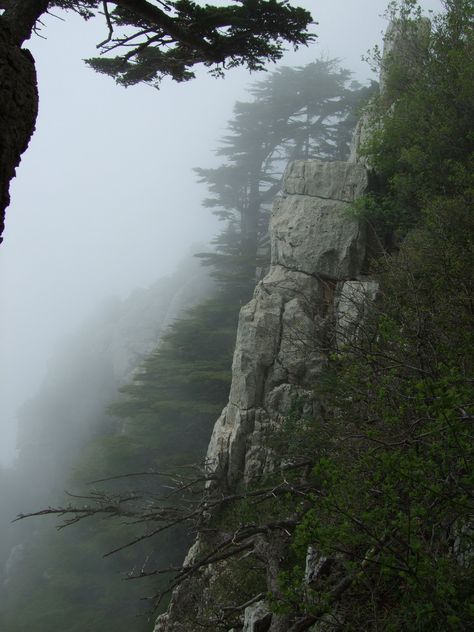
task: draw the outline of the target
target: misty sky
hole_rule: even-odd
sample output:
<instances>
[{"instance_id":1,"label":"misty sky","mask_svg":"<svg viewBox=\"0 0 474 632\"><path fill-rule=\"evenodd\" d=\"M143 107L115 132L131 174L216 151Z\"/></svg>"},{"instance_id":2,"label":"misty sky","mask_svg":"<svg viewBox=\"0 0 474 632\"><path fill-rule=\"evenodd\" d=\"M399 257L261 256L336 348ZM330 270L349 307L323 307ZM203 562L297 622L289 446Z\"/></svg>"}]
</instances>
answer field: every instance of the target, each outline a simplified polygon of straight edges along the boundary
<instances>
[{"instance_id":1,"label":"misty sky","mask_svg":"<svg viewBox=\"0 0 474 632\"><path fill-rule=\"evenodd\" d=\"M199 204L207 191L196 183L192 168L218 165L213 153L231 115L234 101L247 99L245 87L263 75L233 70L223 81L201 73L195 81L185 84L163 83L160 92L145 85L124 89L87 68L81 59L96 55L95 44L105 38L106 29L101 20L85 23L76 16L55 12L58 17L47 16L40 33L45 39L34 37L28 45L37 60L40 97L40 111L36 132L11 188L12 202L7 212L7 225L0 251L0 295L2 299L0 330L0 432L0 461L8 462L14 454L15 409L38 389L56 342L79 327L89 314L109 295L125 295L138 286L146 286L171 270L194 243L208 241L217 230L215 219ZM309 48L288 54L282 62L287 65L303 65L321 56L338 57L363 83L373 75L361 56L380 39L386 23L381 16L386 2L376 0L293 0L312 11L319 40ZM428 0L420 4L427 9L439 9L440 1Z\"/></svg>"}]
</instances>

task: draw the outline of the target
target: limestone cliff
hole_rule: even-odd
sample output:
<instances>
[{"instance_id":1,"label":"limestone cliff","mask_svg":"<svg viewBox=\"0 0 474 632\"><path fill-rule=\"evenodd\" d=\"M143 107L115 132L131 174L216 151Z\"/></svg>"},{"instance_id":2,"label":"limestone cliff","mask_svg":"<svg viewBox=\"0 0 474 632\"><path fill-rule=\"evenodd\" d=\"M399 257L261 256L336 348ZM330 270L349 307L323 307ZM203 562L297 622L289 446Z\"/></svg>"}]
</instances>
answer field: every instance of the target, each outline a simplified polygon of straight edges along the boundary
<instances>
[{"instance_id":1,"label":"limestone cliff","mask_svg":"<svg viewBox=\"0 0 474 632\"><path fill-rule=\"evenodd\" d=\"M355 162L296 161L289 164L284 177L282 193L275 202L271 222L271 264L268 274L258 283L252 300L241 309L233 365L233 375L228 404L215 426L209 446L207 459L210 472L217 477L216 489L223 495L253 482L279 466L269 439L287 415L293 402L304 395L306 404L316 415L320 404L315 398L312 389L325 365L328 352L358 318L358 312L366 297L376 292L376 284L366 276L367 238L365 228L350 213L350 204L368 189L368 172L364 166ZM175 590L168 613L159 617L154 632L191 632L212 598L213 587L226 572L226 566L217 564L207 568ZM247 607L243 630L287 630L285 619L269 613L263 602ZM208 535L200 533L185 562L189 567L198 562L210 544ZM254 541L254 549L262 544ZM262 621L266 627L258 627Z\"/></svg>"},{"instance_id":2,"label":"limestone cliff","mask_svg":"<svg viewBox=\"0 0 474 632\"><path fill-rule=\"evenodd\" d=\"M369 136L373 122L369 107L356 129L349 162L295 161L289 164L283 179L282 190L274 205L270 227L271 265L267 275L258 283L252 300L241 309L232 369L233 373L228 404L216 422L207 453L207 466L213 479L208 486L209 493L222 498L233 497L290 466L279 458L272 440L287 419L295 402L304 402L304 415L317 418L325 408L314 392L330 354L356 337L368 306L378 294L378 281L368 275L368 260L374 253L367 227L351 213L351 204L369 190L370 168L360 149ZM267 526L264 533L253 525L237 526L234 542L237 561L230 562L222 552L233 534L223 535L215 525L225 507L220 504L219 511L209 512L184 563L182 577L186 577L173 592L169 609L156 621L155 632L192 632L201 626L216 630L228 630L225 614L235 614L231 632L293 632L324 629L324 618L313 626L314 618L296 623L289 615L272 613L265 596L269 593L278 594L278 576L288 543L285 533L285 520ZM406 57L426 45L427 21L422 21L418 30L408 34L395 22L387 31L382 69L382 100L385 108L390 108L393 96L387 86L386 67L394 59L406 64ZM246 583L253 570L249 558L264 564L265 584L241 592L242 601L233 602L230 593L238 582ZM328 561L309 549L305 581L318 574ZM231 574L239 576L232 588Z\"/></svg>"},{"instance_id":3,"label":"limestone cliff","mask_svg":"<svg viewBox=\"0 0 474 632\"><path fill-rule=\"evenodd\" d=\"M252 301L241 309L233 366L233 376L228 406L216 424L209 447L208 458L210 465L229 486L253 479L272 467L272 458L267 449L265 436L281 416L287 414L291 402L305 389L311 388L324 365L329 331L334 322L337 297L344 292L344 283L359 279L363 271L366 251L365 229L349 213L349 204L367 189L367 174L365 168L359 164L296 161L290 164L285 174L282 195L275 203L271 225L272 254L270 272L257 286Z\"/></svg>"}]
</instances>

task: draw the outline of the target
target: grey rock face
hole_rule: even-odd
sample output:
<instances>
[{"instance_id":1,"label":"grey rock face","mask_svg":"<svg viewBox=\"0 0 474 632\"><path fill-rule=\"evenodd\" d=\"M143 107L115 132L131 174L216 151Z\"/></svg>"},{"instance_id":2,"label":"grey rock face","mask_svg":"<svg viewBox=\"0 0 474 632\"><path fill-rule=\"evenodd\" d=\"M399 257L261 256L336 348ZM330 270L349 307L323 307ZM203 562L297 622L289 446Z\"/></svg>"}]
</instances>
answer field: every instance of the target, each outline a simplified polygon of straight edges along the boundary
<instances>
[{"instance_id":1,"label":"grey rock face","mask_svg":"<svg viewBox=\"0 0 474 632\"><path fill-rule=\"evenodd\" d=\"M428 48L431 28L430 20L424 17L420 21L410 22L392 21L385 32L382 60L379 79L379 92L385 107L388 112L394 107L393 98L388 82L389 67L393 63L414 69L423 63L423 59ZM372 168L366 157L361 154L361 149L370 138L374 132L381 129L382 125L375 100L371 100L365 108L354 132L350 149L349 163L358 163L368 168Z\"/></svg>"},{"instance_id":2,"label":"grey rock face","mask_svg":"<svg viewBox=\"0 0 474 632\"><path fill-rule=\"evenodd\" d=\"M319 161L296 161L289 165L285 176L283 194L276 203L273 213L271 227L272 264L308 274L330 279L338 279L351 277L357 274L361 268L365 257L365 237L363 229L359 222L350 215L350 203L365 192L368 186L367 170L361 165L341 162L327 163Z\"/></svg>"},{"instance_id":3,"label":"grey rock face","mask_svg":"<svg viewBox=\"0 0 474 632\"><path fill-rule=\"evenodd\" d=\"M272 431L303 389L303 384L312 382L312 372L308 369L323 365L324 361L318 348L317 341L321 333L320 326L324 320L320 315L325 309L325 297L319 280L303 274L296 274L277 265L257 287L253 300L241 310L233 367L233 377L228 405L217 422L213 432L207 456L209 465L227 477L230 485L244 476L247 480L268 470L270 464L262 453L262 448L269 442L264 440L264 435Z\"/></svg>"},{"instance_id":4,"label":"grey rock face","mask_svg":"<svg viewBox=\"0 0 474 632\"><path fill-rule=\"evenodd\" d=\"M260 601L245 608L243 632L267 632L270 626L271 620L271 613L268 606L265 601Z\"/></svg>"},{"instance_id":5,"label":"grey rock face","mask_svg":"<svg viewBox=\"0 0 474 632\"><path fill-rule=\"evenodd\" d=\"M289 195L301 195L326 199L337 201L352 202L366 191L367 185L367 173L363 166L346 162L336 161L332 162L312 160L311 161L297 160L289 163L284 177L283 192Z\"/></svg>"},{"instance_id":6,"label":"grey rock face","mask_svg":"<svg viewBox=\"0 0 474 632\"><path fill-rule=\"evenodd\" d=\"M270 231L272 252L270 272L257 284L252 300L241 309L234 356L229 401L216 423L208 449L207 464L209 471L217 475L218 483L212 482L224 494L282 466L271 446L272 435L281 427L296 400L305 402L305 414L313 415L320 409L312 388L325 366L329 349L328 337L334 338L336 322L340 328L354 324L359 310L353 304L359 288L372 292L371 282L358 280L366 258L366 240L363 228L349 212L351 202L366 191L368 185L367 172L362 164L295 161L288 166L281 197L275 202ZM182 624L184 614L190 606L190 595L200 593L203 604L222 571L210 567L202 575L180 586L173 596L169 612L157 621L155 632L192 632L188 624ZM284 622L272 616L262 601L246 608L242 623L245 632L287 629ZM199 536L186 561L193 560L206 543L203 536Z\"/></svg>"},{"instance_id":7,"label":"grey rock face","mask_svg":"<svg viewBox=\"0 0 474 632\"><path fill-rule=\"evenodd\" d=\"M314 580L318 578L324 566L328 562L328 558L320 553L318 550L311 546L309 546L307 550L306 558L305 563L305 568L304 583L308 585L314 582Z\"/></svg>"},{"instance_id":8,"label":"grey rock face","mask_svg":"<svg viewBox=\"0 0 474 632\"><path fill-rule=\"evenodd\" d=\"M241 309L233 365L233 376L228 406L216 423L207 454L209 467L222 475L230 486L243 478L247 481L268 471L275 465L267 439L281 422L295 400L304 390L310 388L325 365L325 335L333 314L331 307L334 301L337 280L343 282L359 274L365 259L365 234L359 223L348 212L349 202L367 189L367 172L362 166L348 163L325 163L317 161L290 163L286 173L282 197L275 203L271 225L272 261L269 273L257 286L252 300ZM341 324L350 319L347 304L339 316Z\"/></svg>"},{"instance_id":9,"label":"grey rock face","mask_svg":"<svg viewBox=\"0 0 474 632\"><path fill-rule=\"evenodd\" d=\"M361 117L358 122L352 138L352 141L350 147L349 162L353 163L357 163L366 168L370 168L370 164L367 158L362 155L362 150L367 142L373 134L375 130L380 129L381 125L376 116L374 109L374 103L370 102L366 107L363 112Z\"/></svg>"},{"instance_id":10,"label":"grey rock face","mask_svg":"<svg viewBox=\"0 0 474 632\"><path fill-rule=\"evenodd\" d=\"M391 21L385 33L382 61L380 73L380 91L382 95L386 93L387 89L387 76L390 65L394 62L401 65L408 64L413 67L421 63L429 44L431 28L431 21L427 18L423 18L418 21L403 21L399 20Z\"/></svg>"}]
</instances>

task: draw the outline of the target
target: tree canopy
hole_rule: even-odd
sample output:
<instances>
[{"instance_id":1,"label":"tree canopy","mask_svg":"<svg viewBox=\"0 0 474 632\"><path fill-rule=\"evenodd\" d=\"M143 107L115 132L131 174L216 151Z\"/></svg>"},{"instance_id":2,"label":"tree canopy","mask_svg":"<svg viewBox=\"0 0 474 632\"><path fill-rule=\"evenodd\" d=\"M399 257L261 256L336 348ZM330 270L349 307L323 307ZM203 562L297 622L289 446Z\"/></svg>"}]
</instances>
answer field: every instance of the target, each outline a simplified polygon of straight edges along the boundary
<instances>
[{"instance_id":1,"label":"tree canopy","mask_svg":"<svg viewBox=\"0 0 474 632\"><path fill-rule=\"evenodd\" d=\"M281 186L281 177L289 159L343 160L347 157L352 131L355 126L358 106L367 98L371 87L362 87L351 79L351 72L340 67L337 60L319 59L303 67L281 67L250 87L251 101L236 102L233 119L228 124L228 134L223 137L216 153L224 158L220 167L210 169L200 168L195 170L202 181L208 185L209 196L204 202L219 219L226 222L226 229L213 241L217 252L201 254L206 263L213 266L213 274L220 283L240 284L242 301L248 300L255 284L256 268L264 268L268 262L268 228L271 205Z\"/></svg>"},{"instance_id":2,"label":"tree canopy","mask_svg":"<svg viewBox=\"0 0 474 632\"><path fill-rule=\"evenodd\" d=\"M148 74L169 74L176 80L190 79L194 75L186 70L197 64L237 66L245 65L252 70L261 69L267 60L276 60L281 57L285 40L294 45L307 44L314 36L306 32L311 20L310 13L301 8L290 6L286 0L236 0L225 6L206 5L188 0L165 1L133 0L0 0L0 8L4 10L3 19L8 25L17 44L21 44L30 37L37 21L47 10L57 7L75 12L87 20L101 13L108 29L108 37L98 45L102 54L119 48L122 52L114 61L114 70L110 69L110 74L123 75L131 68L142 64L149 72L133 79L131 83L149 79Z\"/></svg>"},{"instance_id":3,"label":"tree canopy","mask_svg":"<svg viewBox=\"0 0 474 632\"><path fill-rule=\"evenodd\" d=\"M55 8L72 11L87 19L100 15L105 22L106 38L98 45L101 57L88 59L88 64L97 71L114 77L118 83L127 86L143 82L157 86L163 77L168 76L179 83L194 78L194 67L203 63L213 74L222 75L228 68L243 66L252 71L262 69L267 61L275 61L282 57L285 42L295 47L307 44L316 37L307 30L312 20L310 13L301 8L292 6L285 0L235 0L223 7L183 0L0 0L0 82L0 238L3 227L2 221L4 212L9 203L9 184L33 133L37 115L38 99L34 61L30 54L20 48L31 37L41 16Z\"/></svg>"}]
</instances>

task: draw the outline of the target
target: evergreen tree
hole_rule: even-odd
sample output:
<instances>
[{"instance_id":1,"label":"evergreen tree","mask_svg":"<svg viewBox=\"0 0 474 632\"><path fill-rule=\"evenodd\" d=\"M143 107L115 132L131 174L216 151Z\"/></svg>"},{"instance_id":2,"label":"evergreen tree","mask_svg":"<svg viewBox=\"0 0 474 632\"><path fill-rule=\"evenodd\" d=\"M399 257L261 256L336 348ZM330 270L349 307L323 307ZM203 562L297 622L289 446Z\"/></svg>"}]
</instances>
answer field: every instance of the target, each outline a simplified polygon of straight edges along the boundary
<instances>
[{"instance_id":1,"label":"evergreen tree","mask_svg":"<svg viewBox=\"0 0 474 632\"><path fill-rule=\"evenodd\" d=\"M378 190L361 202L361 209L378 229L381 237L396 231L400 236L424 220L423 210L427 201L435 195L445 196L455 194L472 171L473 151L473 137L470 131L474 109L474 64L473 45L474 3L470 0L445 0L446 13L434 19L434 35L424 37L424 46L418 46L416 64L407 64L406 53L413 54L411 50L391 56L383 69L386 77L384 95L372 106L373 126L379 130L366 145L365 151L378 175ZM402 5L404 20L398 22L401 34L413 38L413 34L426 32L427 24L422 22L415 3L405 1ZM386 114L389 105L391 114Z\"/></svg>"},{"instance_id":2,"label":"evergreen tree","mask_svg":"<svg viewBox=\"0 0 474 632\"><path fill-rule=\"evenodd\" d=\"M221 283L232 283L240 287L243 300L248 299L255 282L255 269L266 264L259 254L267 242L270 206L280 187L281 177L288 160L301 159L342 160L347 157L351 135L356 119L355 113L363 100L367 98L368 89L352 81L350 72L339 67L337 60L320 60L296 69L284 67L270 74L268 78L253 85L250 90L253 100L248 102L238 102L233 110L235 115L228 125L230 133L224 137L217 154L224 157L225 162L216 169L196 169L201 181L206 183L211 195L204 202L219 218L227 222L226 230L213 241L217 252L201 254L205 262L214 267L214 274Z\"/></svg>"},{"instance_id":3,"label":"evergreen tree","mask_svg":"<svg viewBox=\"0 0 474 632\"><path fill-rule=\"evenodd\" d=\"M205 5L189 0L33 0L0 0L0 58L7 60L0 68L0 238L3 230L3 213L9 202L9 183L33 133L38 109L35 66L32 56L21 48L34 32L37 21L51 8L58 7L75 12L87 19L103 14L108 35L98 46L102 54L120 53L114 57L102 57L88 60L89 65L97 71L113 76L120 84L127 85L145 82L155 85L166 75L179 82L194 79L194 66L203 64L216 74L223 74L225 68L243 66L251 70L262 70L266 61L275 61L282 57L285 41L295 46L308 44L315 37L306 30L312 19L310 14L301 8L292 6L285 0L235 0L230 4L222 6Z\"/></svg>"},{"instance_id":4,"label":"evergreen tree","mask_svg":"<svg viewBox=\"0 0 474 632\"><path fill-rule=\"evenodd\" d=\"M193 308L173 324L156 351L147 357L135 375L133 382L120 390L126 396L109 410L120 419L124 420L123 433L111 440L121 442L123 451L116 455L115 462L108 467L116 473L118 464L121 472L163 468L199 462L203 459L213 425L227 399L231 376L231 366L238 312L234 297L221 291L213 297Z\"/></svg>"}]
</instances>

